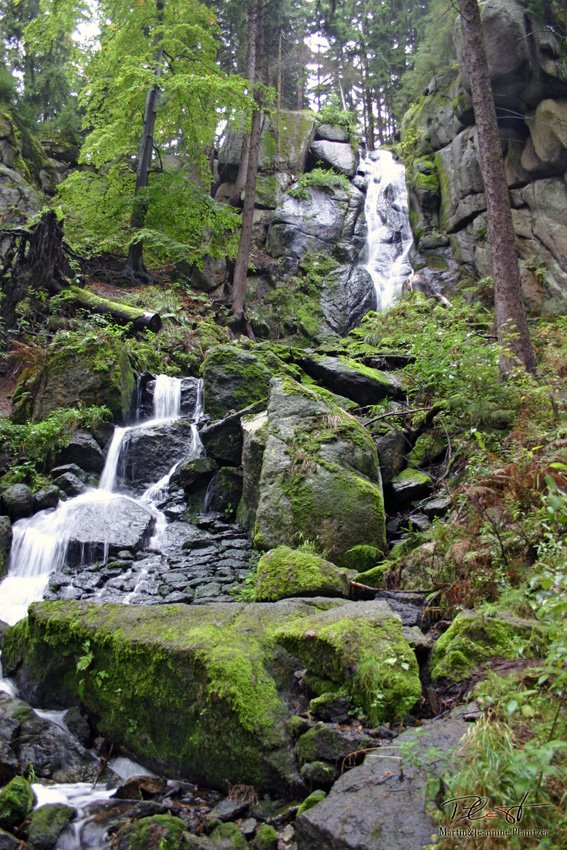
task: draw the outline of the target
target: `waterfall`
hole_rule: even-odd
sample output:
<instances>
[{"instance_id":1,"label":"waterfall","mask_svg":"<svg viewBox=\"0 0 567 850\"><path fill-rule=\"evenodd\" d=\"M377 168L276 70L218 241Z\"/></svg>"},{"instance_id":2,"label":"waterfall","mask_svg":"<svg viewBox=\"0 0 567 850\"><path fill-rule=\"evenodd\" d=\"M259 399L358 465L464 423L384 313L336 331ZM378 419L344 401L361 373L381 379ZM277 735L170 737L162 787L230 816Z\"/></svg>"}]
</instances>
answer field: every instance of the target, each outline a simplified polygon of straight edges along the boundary
<instances>
[{"instance_id":1,"label":"waterfall","mask_svg":"<svg viewBox=\"0 0 567 850\"><path fill-rule=\"evenodd\" d=\"M154 418L128 427L116 427L110 445L98 489L92 489L81 495L59 504L55 510L43 511L14 523L12 549L6 578L0 584L0 619L12 624L26 615L29 604L42 598L49 582L50 575L64 566L69 542L78 517L86 504L97 504L109 509L109 523L112 522L112 501L131 496L115 494L121 455L133 430L143 431L165 421L174 421L181 416L181 379L161 375L156 378L154 393ZM177 461L167 474L149 488L137 501L153 514L156 522L156 535L165 527L166 519L156 506L166 495L170 480L180 461ZM191 442L183 459L199 456L203 450L197 425L202 415L202 381L198 381L196 388L196 401L191 424ZM152 543L156 541L155 534Z\"/></svg>"},{"instance_id":2,"label":"waterfall","mask_svg":"<svg viewBox=\"0 0 567 850\"><path fill-rule=\"evenodd\" d=\"M404 168L389 151L378 150L366 153L358 170L367 177L368 183L365 204L365 216L367 224L367 241L362 263L371 276L375 287L378 310L387 309L400 294L404 280L413 273L407 259L412 243L412 234L409 220Z\"/></svg>"}]
</instances>

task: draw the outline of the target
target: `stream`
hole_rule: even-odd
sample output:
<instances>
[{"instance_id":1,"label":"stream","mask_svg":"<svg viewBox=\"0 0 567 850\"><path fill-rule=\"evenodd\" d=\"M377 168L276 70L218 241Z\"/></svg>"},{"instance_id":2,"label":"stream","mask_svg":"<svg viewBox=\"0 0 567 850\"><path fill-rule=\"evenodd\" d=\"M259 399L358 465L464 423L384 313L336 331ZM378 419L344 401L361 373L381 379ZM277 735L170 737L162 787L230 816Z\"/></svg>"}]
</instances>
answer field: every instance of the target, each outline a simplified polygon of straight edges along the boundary
<instances>
[{"instance_id":1,"label":"stream","mask_svg":"<svg viewBox=\"0 0 567 850\"><path fill-rule=\"evenodd\" d=\"M42 599L62 598L149 604L184 602L232 601L228 595L213 599L207 595L214 584L227 594L232 586L242 580L248 571L246 535L215 518L192 524L182 521L183 493L172 498L176 473L181 463L205 454L198 430L202 415L202 381L195 379L181 379L160 375L155 378L152 415L143 421L139 393L135 424L114 428L99 486L14 524L12 550L6 577L0 584L0 620L12 625L26 616L29 604ZM412 242L403 168L388 151L368 152L361 161L358 173L367 179L365 210L368 237L360 260L373 279L378 310L388 307L400 293L404 281L412 272L408 257ZM65 802L77 810L77 819L60 835L55 850L102 850L108 846L108 828L113 819L111 809L118 811L125 801L110 801L113 791L86 783L33 784L38 804ZM137 446L146 439L159 442L160 435L185 423L188 427L184 435L183 452L153 481L147 481L148 469L141 469ZM131 532L140 523L140 545L131 559L116 540L114 531L117 516ZM135 775L153 775L142 766L119 755L108 764L122 780ZM36 709L38 715L66 731L64 712ZM182 380L193 382L191 411L182 414ZM17 697L14 683L3 677L0 665L0 691ZM117 565L102 582L100 567L114 559ZM186 545L188 534L194 535L196 554ZM85 529L105 529L90 539ZM208 506L210 487L204 495L204 513ZM164 592L163 585L169 575L172 586Z\"/></svg>"}]
</instances>

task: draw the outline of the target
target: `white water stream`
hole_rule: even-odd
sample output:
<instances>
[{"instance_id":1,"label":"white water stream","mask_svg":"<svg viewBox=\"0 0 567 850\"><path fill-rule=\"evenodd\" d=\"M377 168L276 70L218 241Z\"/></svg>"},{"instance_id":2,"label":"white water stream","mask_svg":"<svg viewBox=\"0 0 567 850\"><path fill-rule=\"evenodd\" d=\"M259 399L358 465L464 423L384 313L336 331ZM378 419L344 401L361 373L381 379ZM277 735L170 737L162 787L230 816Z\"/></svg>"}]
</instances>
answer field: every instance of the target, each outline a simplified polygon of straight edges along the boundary
<instances>
[{"instance_id":1,"label":"white water stream","mask_svg":"<svg viewBox=\"0 0 567 850\"><path fill-rule=\"evenodd\" d=\"M407 258L413 242L408 212L408 204L404 168L389 151L378 150L365 153L358 170L367 177L368 183L365 204L365 216L367 224L367 241L363 264L372 277L376 293L378 311L390 306L401 293L403 282L413 273Z\"/></svg>"}]
</instances>

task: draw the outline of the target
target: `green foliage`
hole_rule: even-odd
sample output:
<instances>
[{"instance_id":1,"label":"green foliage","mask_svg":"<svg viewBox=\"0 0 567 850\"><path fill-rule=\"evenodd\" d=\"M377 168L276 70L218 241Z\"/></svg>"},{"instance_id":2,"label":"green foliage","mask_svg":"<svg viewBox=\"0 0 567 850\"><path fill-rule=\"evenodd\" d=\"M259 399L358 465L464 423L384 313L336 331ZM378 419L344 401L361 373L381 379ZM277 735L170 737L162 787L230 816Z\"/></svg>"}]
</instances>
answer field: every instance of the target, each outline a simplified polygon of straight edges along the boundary
<instances>
[{"instance_id":1,"label":"green foliage","mask_svg":"<svg viewBox=\"0 0 567 850\"><path fill-rule=\"evenodd\" d=\"M348 192L349 184L348 178L343 174L336 172L331 169L316 168L301 175L295 187L289 190L288 194L294 198L300 200L309 200L310 196L309 189L313 188L317 188L329 193L333 193L337 189L342 189Z\"/></svg>"},{"instance_id":2,"label":"green foliage","mask_svg":"<svg viewBox=\"0 0 567 850\"><path fill-rule=\"evenodd\" d=\"M8 418L0 417L0 445L4 446L10 454L22 461L2 478L3 484L12 483L16 480L29 480L33 482L37 473L46 470L57 452L68 444L70 438L74 431L82 427L90 430L98 428L103 422L110 420L110 411L105 407L90 406L86 407L81 407L57 410L42 422L31 422L24 424L14 424Z\"/></svg>"},{"instance_id":3,"label":"green foliage","mask_svg":"<svg viewBox=\"0 0 567 850\"><path fill-rule=\"evenodd\" d=\"M348 132L351 144L358 144L358 117L355 111L344 109L338 95L332 95L319 110L317 114L317 119L319 124L329 124L342 127Z\"/></svg>"}]
</instances>

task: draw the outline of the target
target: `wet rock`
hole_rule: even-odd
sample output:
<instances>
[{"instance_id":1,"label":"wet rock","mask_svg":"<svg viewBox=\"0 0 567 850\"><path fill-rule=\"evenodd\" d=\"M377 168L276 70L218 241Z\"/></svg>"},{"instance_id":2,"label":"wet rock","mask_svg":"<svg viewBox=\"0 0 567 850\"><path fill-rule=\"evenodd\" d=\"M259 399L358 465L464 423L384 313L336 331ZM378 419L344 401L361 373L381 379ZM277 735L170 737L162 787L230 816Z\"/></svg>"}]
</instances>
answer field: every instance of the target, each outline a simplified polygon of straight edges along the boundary
<instances>
[{"instance_id":1,"label":"wet rock","mask_svg":"<svg viewBox=\"0 0 567 850\"><path fill-rule=\"evenodd\" d=\"M11 834L0 829L0 850L21 850L22 845L21 841Z\"/></svg>"},{"instance_id":2,"label":"wet rock","mask_svg":"<svg viewBox=\"0 0 567 850\"><path fill-rule=\"evenodd\" d=\"M14 522L19 519L31 516L33 512L33 495L31 490L26 484L12 484L3 490L1 494L2 505L4 513Z\"/></svg>"},{"instance_id":3,"label":"wet rock","mask_svg":"<svg viewBox=\"0 0 567 850\"><path fill-rule=\"evenodd\" d=\"M139 491L143 491L169 472L176 462L185 457L191 459L200 453L195 443L194 433L190 422L182 419L171 422L158 423L150 427L144 425L129 431L124 441L118 468L119 480Z\"/></svg>"},{"instance_id":4,"label":"wet rock","mask_svg":"<svg viewBox=\"0 0 567 850\"><path fill-rule=\"evenodd\" d=\"M155 377L149 373L145 373L139 377L138 384L138 414L140 419L150 419L155 416L154 407ZM193 417L198 406L198 400L200 393L200 383L199 379L192 377L181 378L180 395L181 395L180 408L181 415L191 418Z\"/></svg>"},{"instance_id":5,"label":"wet rock","mask_svg":"<svg viewBox=\"0 0 567 850\"><path fill-rule=\"evenodd\" d=\"M57 507L60 496L60 491L55 485L49 485L34 494L33 501L34 512Z\"/></svg>"},{"instance_id":6,"label":"wet rock","mask_svg":"<svg viewBox=\"0 0 567 850\"><path fill-rule=\"evenodd\" d=\"M218 469L218 464L212 457L204 456L185 461L179 468L175 476L175 480L178 480L185 491L189 493L199 489L208 484L212 477Z\"/></svg>"},{"instance_id":7,"label":"wet rock","mask_svg":"<svg viewBox=\"0 0 567 850\"><path fill-rule=\"evenodd\" d=\"M105 460L104 455L98 444L89 432L82 430L77 430L72 434L67 445L63 448L59 450L54 459L56 466L67 464L76 464L85 471L100 474L103 469Z\"/></svg>"},{"instance_id":8,"label":"wet rock","mask_svg":"<svg viewBox=\"0 0 567 850\"><path fill-rule=\"evenodd\" d=\"M33 811L28 829L28 850L53 850L61 833L73 819L76 813L73 807L59 803L42 805Z\"/></svg>"},{"instance_id":9,"label":"wet rock","mask_svg":"<svg viewBox=\"0 0 567 850\"><path fill-rule=\"evenodd\" d=\"M12 541L12 529L10 519L6 516L0 516L0 578L2 578L6 572Z\"/></svg>"},{"instance_id":10,"label":"wet rock","mask_svg":"<svg viewBox=\"0 0 567 850\"><path fill-rule=\"evenodd\" d=\"M11 774L22 772L32 767L37 777L62 782L93 782L100 774L101 763L86 749L80 745L70 732L36 714L31 707L22 700L0 692L0 770L6 778ZM112 772L107 768L101 778L116 779Z\"/></svg>"},{"instance_id":11,"label":"wet rock","mask_svg":"<svg viewBox=\"0 0 567 850\"><path fill-rule=\"evenodd\" d=\"M236 469L229 467L223 467L216 474L211 481L207 489L205 500L207 509L220 512L226 517L234 518L242 495L243 483L243 474L241 469Z\"/></svg>"},{"instance_id":12,"label":"wet rock","mask_svg":"<svg viewBox=\"0 0 567 850\"><path fill-rule=\"evenodd\" d=\"M67 474L71 474L80 480L81 482L86 483L88 477L86 472L77 463L70 463L58 466L51 469L50 474L53 479L61 475Z\"/></svg>"},{"instance_id":13,"label":"wet rock","mask_svg":"<svg viewBox=\"0 0 567 850\"><path fill-rule=\"evenodd\" d=\"M83 746L88 748L92 741L92 732L87 717L81 711L79 707L75 706L70 708L65 714L64 719L65 724L71 733Z\"/></svg>"},{"instance_id":14,"label":"wet rock","mask_svg":"<svg viewBox=\"0 0 567 850\"><path fill-rule=\"evenodd\" d=\"M221 464L231 464L237 466L241 464L242 446L243 441L239 417L229 416L202 429L201 436L207 455L216 460Z\"/></svg>"},{"instance_id":15,"label":"wet rock","mask_svg":"<svg viewBox=\"0 0 567 850\"><path fill-rule=\"evenodd\" d=\"M54 479L53 484L69 498L73 498L86 492L88 488L81 479L71 472L66 472L59 475Z\"/></svg>"},{"instance_id":16,"label":"wet rock","mask_svg":"<svg viewBox=\"0 0 567 850\"><path fill-rule=\"evenodd\" d=\"M318 723L298 739L296 747L297 757L301 765L315 761L321 761L337 763L353 752L374 747L375 743L372 738L354 730L345 730L338 727L332 727L323 723Z\"/></svg>"},{"instance_id":17,"label":"wet rock","mask_svg":"<svg viewBox=\"0 0 567 850\"><path fill-rule=\"evenodd\" d=\"M155 518L148 509L126 497L116 496L106 502L87 502L74 506L72 517L73 524L67 550L67 563L72 566L95 561L109 555L113 556L126 549L131 553L141 550L150 538L155 524ZM112 524L108 521L112 516Z\"/></svg>"},{"instance_id":18,"label":"wet rock","mask_svg":"<svg viewBox=\"0 0 567 850\"><path fill-rule=\"evenodd\" d=\"M449 716L426 723L416 739L416 730L410 730L399 737L382 756L379 750L367 757L362 765L347 772L337 780L326 799L301 815L295 822L298 850L419 850L431 844L431 837L437 830L425 808L425 783L430 781L432 773L442 777L447 769L442 757L432 763L427 773L417 766L415 755L407 756L399 744L416 741L417 753L425 753L428 747L436 747L441 751L452 752L469 727L463 718L467 709L463 707L452 712ZM392 757L400 759L400 769L392 767Z\"/></svg>"},{"instance_id":19,"label":"wet rock","mask_svg":"<svg viewBox=\"0 0 567 850\"><path fill-rule=\"evenodd\" d=\"M368 405L373 404L384 398L398 396L402 388L401 382L395 376L364 366L358 362L345 357L338 357L310 355L301 360L301 365L306 372L334 392L347 397L361 405Z\"/></svg>"},{"instance_id":20,"label":"wet rock","mask_svg":"<svg viewBox=\"0 0 567 850\"><path fill-rule=\"evenodd\" d=\"M140 800L146 800L163 795L167 788L167 780L161 777L147 776L132 776L124 783L117 788L112 797L119 799Z\"/></svg>"}]
</instances>

